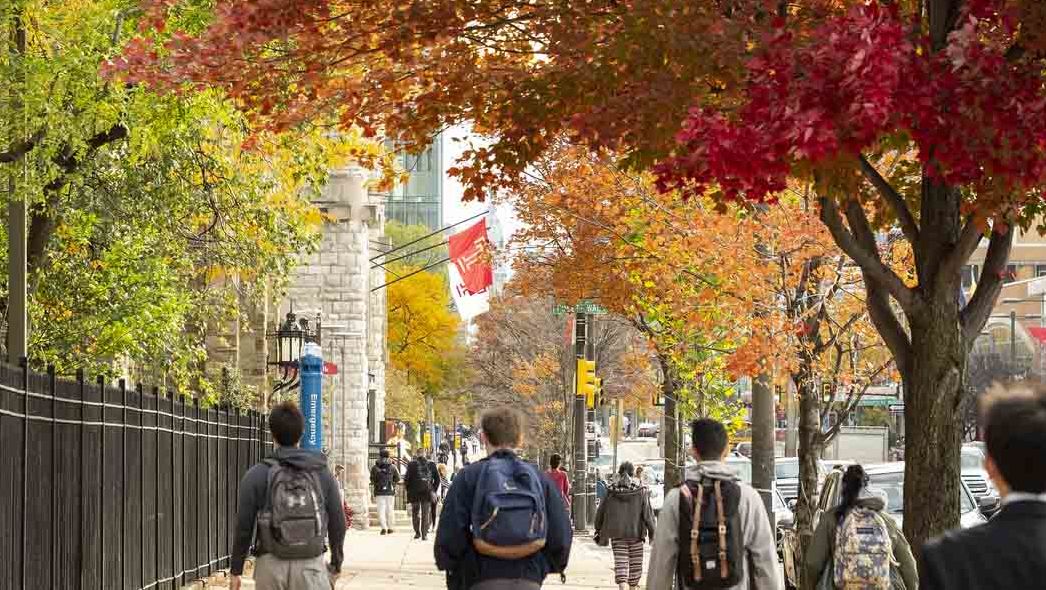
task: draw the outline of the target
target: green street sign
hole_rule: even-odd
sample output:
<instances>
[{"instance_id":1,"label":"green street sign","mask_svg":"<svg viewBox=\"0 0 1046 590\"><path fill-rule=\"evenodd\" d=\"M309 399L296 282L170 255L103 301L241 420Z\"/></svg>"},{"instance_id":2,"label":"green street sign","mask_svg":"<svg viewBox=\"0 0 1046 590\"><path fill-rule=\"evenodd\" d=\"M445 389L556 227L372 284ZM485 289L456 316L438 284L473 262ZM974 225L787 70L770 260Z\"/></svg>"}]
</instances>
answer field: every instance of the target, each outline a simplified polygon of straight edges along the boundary
<instances>
[{"instance_id":1,"label":"green street sign","mask_svg":"<svg viewBox=\"0 0 1046 590\"><path fill-rule=\"evenodd\" d=\"M572 311L578 314L603 315L608 313L606 309L593 302L586 300L581 300L574 306L570 306L563 304L556 304L553 308L554 315L558 316L562 316Z\"/></svg>"}]
</instances>

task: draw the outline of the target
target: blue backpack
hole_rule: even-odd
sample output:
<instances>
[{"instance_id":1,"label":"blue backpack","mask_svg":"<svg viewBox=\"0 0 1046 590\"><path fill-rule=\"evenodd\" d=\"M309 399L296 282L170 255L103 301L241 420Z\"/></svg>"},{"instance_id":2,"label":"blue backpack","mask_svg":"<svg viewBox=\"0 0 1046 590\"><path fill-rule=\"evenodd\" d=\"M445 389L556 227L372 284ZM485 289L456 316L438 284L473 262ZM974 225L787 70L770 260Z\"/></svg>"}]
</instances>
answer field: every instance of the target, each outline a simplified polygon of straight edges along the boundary
<instances>
[{"instance_id":1,"label":"blue backpack","mask_svg":"<svg viewBox=\"0 0 1046 590\"><path fill-rule=\"evenodd\" d=\"M510 560L525 558L542 550L546 544L547 528L547 517L544 490L540 475L534 466L513 457L491 457L485 462L477 482L472 509L471 527L474 547L479 554L496 558Z\"/></svg>"}]
</instances>

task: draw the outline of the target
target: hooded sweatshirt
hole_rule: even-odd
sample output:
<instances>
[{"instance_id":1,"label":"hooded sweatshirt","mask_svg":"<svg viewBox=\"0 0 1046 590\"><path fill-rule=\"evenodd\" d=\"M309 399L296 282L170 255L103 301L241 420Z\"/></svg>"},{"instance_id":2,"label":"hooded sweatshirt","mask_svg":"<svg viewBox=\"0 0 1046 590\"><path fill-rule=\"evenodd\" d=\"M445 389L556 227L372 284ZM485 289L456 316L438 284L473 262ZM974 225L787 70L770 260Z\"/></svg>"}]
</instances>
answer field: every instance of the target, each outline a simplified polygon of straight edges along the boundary
<instances>
[{"instance_id":1,"label":"hooded sweatshirt","mask_svg":"<svg viewBox=\"0 0 1046 590\"><path fill-rule=\"evenodd\" d=\"M598 543L605 546L611 539L626 539L639 540L648 538L652 539L654 535L654 516L649 501L649 491L637 480L624 475L608 487L607 497L600 505L595 518L595 530Z\"/></svg>"},{"instance_id":2,"label":"hooded sweatshirt","mask_svg":"<svg viewBox=\"0 0 1046 590\"><path fill-rule=\"evenodd\" d=\"M345 519L337 484L327 465L325 457L319 453L298 448L277 447L271 457L281 463L298 469L318 471L326 508L328 537L330 548L330 570L339 574L343 558L343 545L346 528ZM264 507L267 501L269 465L263 462L255 465L245 474L241 482L238 503L236 535L231 558L230 575L241 575L245 559L253 541L258 514ZM256 548L259 555L262 548Z\"/></svg>"},{"instance_id":3,"label":"hooded sweatshirt","mask_svg":"<svg viewBox=\"0 0 1046 590\"><path fill-rule=\"evenodd\" d=\"M838 514L841 507L837 506L821 514L811 543L805 554L803 587L815 585L828 562L829 556L834 555L839 521ZM887 515L882 515L890 537L897 568L908 590L914 590L919 587L917 566L909 544L894 519ZM855 505L881 512L886 504L881 497L869 493L868 488L863 488Z\"/></svg>"},{"instance_id":4,"label":"hooded sweatshirt","mask_svg":"<svg viewBox=\"0 0 1046 590\"><path fill-rule=\"evenodd\" d=\"M737 480L734 471L721 461L707 461L687 466L685 476L687 480L699 481L702 477L736 482L740 487L739 518L746 557L743 561L744 570L741 582L729 590L779 590L784 587L778 565L774 533L761 498L753 488ZM679 529L680 492L677 487L667 493L659 516L654 538L647 583L647 590L664 590L673 588L673 580L677 569Z\"/></svg>"},{"instance_id":5,"label":"hooded sweatshirt","mask_svg":"<svg viewBox=\"0 0 1046 590\"><path fill-rule=\"evenodd\" d=\"M376 463L371 469L370 480L374 488L374 496L394 496L400 478L398 470L392 464L390 459L385 457L379 457ZM388 474L388 479L383 482L380 475L384 472ZM382 483L386 483L383 487Z\"/></svg>"}]
</instances>

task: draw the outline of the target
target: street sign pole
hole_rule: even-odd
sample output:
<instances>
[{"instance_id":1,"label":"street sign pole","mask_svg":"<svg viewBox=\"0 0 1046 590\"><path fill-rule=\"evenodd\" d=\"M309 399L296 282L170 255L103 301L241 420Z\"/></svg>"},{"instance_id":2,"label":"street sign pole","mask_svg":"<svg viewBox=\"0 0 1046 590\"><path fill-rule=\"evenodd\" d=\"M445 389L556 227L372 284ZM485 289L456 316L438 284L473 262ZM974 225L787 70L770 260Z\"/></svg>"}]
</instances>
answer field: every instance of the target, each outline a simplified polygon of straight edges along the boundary
<instances>
[{"instance_id":1,"label":"street sign pole","mask_svg":"<svg viewBox=\"0 0 1046 590\"><path fill-rule=\"evenodd\" d=\"M587 461L586 430L586 405L584 396L577 386L578 379L576 374L573 380L575 389L574 404L574 450L573 457L574 479L574 499L572 506L575 531L585 532L587 528L587 486L586 477ZM576 318L574 338L574 355L576 359L587 359L590 316L586 314L578 314Z\"/></svg>"}]
</instances>

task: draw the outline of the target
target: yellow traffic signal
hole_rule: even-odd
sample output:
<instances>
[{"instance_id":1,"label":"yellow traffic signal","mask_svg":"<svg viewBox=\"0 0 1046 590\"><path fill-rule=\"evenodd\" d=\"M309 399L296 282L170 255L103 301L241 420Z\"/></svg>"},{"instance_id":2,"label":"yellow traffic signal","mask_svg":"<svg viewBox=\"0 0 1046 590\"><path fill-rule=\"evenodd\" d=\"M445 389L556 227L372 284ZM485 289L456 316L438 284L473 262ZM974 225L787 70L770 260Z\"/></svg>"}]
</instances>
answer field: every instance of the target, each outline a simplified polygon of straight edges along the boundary
<instances>
[{"instance_id":1,"label":"yellow traffic signal","mask_svg":"<svg viewBox=\"0 0 1046 590\"><path fill-rule=\"evenodd\" d=\"M596 389L597 387L597 378L595 375L595 362L584 359L578 359L577 364L577 385L576 394L584 397L586 403L586 407L590 408L594 407Z\"/></svg>"},{"instance_id":2,"label":"yellow traffic signal","mask_svg":"<svg viewBox=\"0 0 1046 590\"><path fill-rule=\"evenodd\" d=\"M601 377L595 377L595 397L596 403L599 407L603 407L606 403L606 399L605 394L603 390L603 385Z\"/></svg>"}]
</instances>

